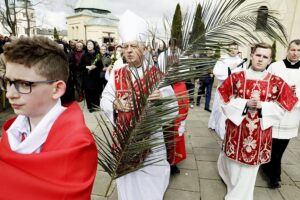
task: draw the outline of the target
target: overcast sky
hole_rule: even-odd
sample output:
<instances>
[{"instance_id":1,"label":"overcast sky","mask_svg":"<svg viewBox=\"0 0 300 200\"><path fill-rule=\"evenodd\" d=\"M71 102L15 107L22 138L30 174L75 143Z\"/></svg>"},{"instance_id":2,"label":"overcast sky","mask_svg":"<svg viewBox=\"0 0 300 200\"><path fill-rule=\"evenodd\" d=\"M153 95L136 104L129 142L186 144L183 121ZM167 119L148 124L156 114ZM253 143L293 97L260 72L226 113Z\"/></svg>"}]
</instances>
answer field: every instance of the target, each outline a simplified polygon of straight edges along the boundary
<instances>
[{"instance_id":1,"label":"overcast sky","mask_svg":"<svg viewBox=\"0 0 300 200\"><path fill-rule=\"evenodd\" d=\"M179 2L181 6L182 11L189 9L196 5L199 0L101 0L103 3L103 8L109 10L118 17L122 15L124 11L128 9L134 12L145 19L154 26L156 24L161 27L163 16L166 16L170 19L172 19L175 9L177 3ZM36 11L39 25L50 28L56 27L61 30L62 29L66 29L66 17L75 11L68 6L64 2L74 7L78 0L47 0L52 3L46 4L40 4L35 7ZM33 0L34 2L39 0Z\"/></svg>"}]
</instances>

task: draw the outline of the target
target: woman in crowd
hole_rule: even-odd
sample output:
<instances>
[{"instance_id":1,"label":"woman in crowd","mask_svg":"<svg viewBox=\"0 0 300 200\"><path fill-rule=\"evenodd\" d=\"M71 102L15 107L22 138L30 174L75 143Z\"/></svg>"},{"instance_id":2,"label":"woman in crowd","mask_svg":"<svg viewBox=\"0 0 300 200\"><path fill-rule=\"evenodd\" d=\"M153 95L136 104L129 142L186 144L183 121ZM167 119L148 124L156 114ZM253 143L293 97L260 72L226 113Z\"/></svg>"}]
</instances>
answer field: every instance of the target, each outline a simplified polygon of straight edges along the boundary
<instances>
[{"instance_id":1,"label":"woman in crowd","mask_svg":"<svg viewBox=\"0 0 300 200\"><path fill-rule=\"evenodd\" d=\"M95 49L95 44L92 40L88 40L86 44L87 48L86 52L84 54L81 59L80 63L80 67L84 70L83 77L83 85L87 106L90 112L96 111L100 104L100 71L102 70L103 66L100 54Z\"/></svg>"}]
</instances>

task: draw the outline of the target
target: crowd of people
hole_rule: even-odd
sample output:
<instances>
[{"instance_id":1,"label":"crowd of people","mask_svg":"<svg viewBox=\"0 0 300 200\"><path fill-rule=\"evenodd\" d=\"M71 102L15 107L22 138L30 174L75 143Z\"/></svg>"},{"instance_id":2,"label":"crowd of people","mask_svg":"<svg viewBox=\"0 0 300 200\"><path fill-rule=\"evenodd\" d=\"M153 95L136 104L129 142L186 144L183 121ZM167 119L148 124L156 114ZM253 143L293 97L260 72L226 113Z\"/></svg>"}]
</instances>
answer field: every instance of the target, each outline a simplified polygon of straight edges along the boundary
<instances>
[{"instance_id":1,"label":"crowd of people","mask_svg":"<svg viewBox=\"0 0 300 200\"><path fill-rule=\"evenodd\" d=\"M92 112L103 110L111 122L120 123L125 116L129 123L118 125L122 128L131 128L134 106L129 89L136 90L135 85L139 83L146 89L157 83L156 75L166 73L165 69L169 62L178 62L181 50L177 48L176 40L170 40L168 49L152 49L144 44L147 39L147 24L143 19L128 10L120 19L119 28L122 45L99 45L93 40L83 41L71 40L67 43L63 41L54 42L43 37L21 38L14 40L1 37L1 76L0 85L17 116L4 123L0 147L0 182L2 190L0 199L39 199L89 199L96 173L97 161L97 151L94 139L86 125L80 107L76 102L85 100L88 110ZM272 47L265 43L259 43L252 47L250 57L251 63L247 67L239 54L238 43L229 44L227 56L218 60L215 65L213 71L200 78L196 105L200 105L201 96L206 96L204 109L211 113L208 125L223 141L217 165L219 173L227 188L225 200L253 200L253 195L257 173L260 165L269 180L269 187L274 188L280 187L281 176L281 158L291 138L297 137L300 118L300 107L298 101L300 94L300 40L294 40L289 43L286 59L271 64ZM152 91L148 98L149 102L168 97L177 98L178 111L170 114L174 117L174 125L171 130L177 134L170 139L177 144L170 148L160 145L160 153L164 154L158 162L132 172L117 179L118 199L123 200L162 200L169 183L170 174L181 173L175 165L186 158L184 139L185 123L189 108L194 104L193 88L195 81L179 82L163 88ZM214 78L219 80L212 109L210 109L211 92ZM208 48L205 55L194 55L195 58L203 56L208 57L213 56L212 50ZM153 137L163 138L163 127ZM149 86L145 84L146 73L152 81ZM145 159L149 159L156 151L149 152Z\"/></svg>"}]
</instances>

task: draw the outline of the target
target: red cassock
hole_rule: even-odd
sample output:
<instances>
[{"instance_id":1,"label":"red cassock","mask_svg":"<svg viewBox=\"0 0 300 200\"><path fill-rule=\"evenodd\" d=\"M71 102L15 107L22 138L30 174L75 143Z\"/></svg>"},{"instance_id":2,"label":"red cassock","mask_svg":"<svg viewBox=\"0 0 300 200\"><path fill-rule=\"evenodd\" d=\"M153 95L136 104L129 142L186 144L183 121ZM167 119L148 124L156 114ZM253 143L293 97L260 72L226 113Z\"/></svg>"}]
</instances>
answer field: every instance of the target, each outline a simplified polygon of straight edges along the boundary
<instances>
[{"instance_id":1,"label":"red cassock","mask_svg":"<svg viewBox=\"0 0 300 200\"><path fill-rule=\"evenodd\" d=\"M173 89L178 100L179 112L179 116L175 119L174 126L169 130L174 131L175 135L175 138L173 138L174 143L170 143L173 145L169 145L168 150L168 161L171 165L175 165L186 158L186 152L185 145L184 134L179 135L179 129L181 122L185 120L187 116L188 112L188 108L189 102L188 94L185 83L184 82L181 82L173 84Z\"/></svg>"},{"instance_id":2,"label":"red cassock","mask_svg":"<svg viewBox=\"0 0 300 200\"><path fill-rule=\"evenodd\" d=\"M223 144L223 150L226 156L231 159L249 165L259 165L270 161L272 142L272 127L262 131L260 117L258 111L248 112L240 125L238 126L228 119L226 121L226 132ZM221 96L225 104L229 102L231 98L236 98L249 99L253 97L259 98L263 102L268 102L272 101L278 104L283 108L288 111L292 110L298 100L294 95L293 91L290 88L282 79L274 75L268 73L263 80L258 80L246 79L245 72L241 72L235 73L228 77L218 89Z\"/></svg>"},{"instance_id":3,"label":"red cassock","mask_svg":"<svg viewBox=\"0 0 300 200\"><path fill-rule=\"evenodd\" d=\"M8 140L7 131L15 119L11 119L4 124L2 131L2 139L0 143L0 200L86 200L90 199L91 191L96 173L97 163L97 151L95 143L90 131L85 124L83 115L81 110L77 103L73 103L57 118L50 131L47 139L41 149L41 152L36 154L21 154L13 152L10 147Z\"/></svg>"}]
</instances>

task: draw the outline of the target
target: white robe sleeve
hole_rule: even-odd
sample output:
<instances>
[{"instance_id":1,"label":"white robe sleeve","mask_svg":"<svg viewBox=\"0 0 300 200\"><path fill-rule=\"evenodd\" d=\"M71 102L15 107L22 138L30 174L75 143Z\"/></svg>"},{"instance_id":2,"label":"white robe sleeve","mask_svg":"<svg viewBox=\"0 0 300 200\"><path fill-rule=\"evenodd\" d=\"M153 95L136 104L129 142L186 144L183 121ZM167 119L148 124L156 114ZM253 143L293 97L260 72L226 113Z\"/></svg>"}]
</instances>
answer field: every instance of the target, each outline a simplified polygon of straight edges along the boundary
<instances>
[{"instance_id":1,"label":"white robe sleeve","mask_svg":"<svg viewBox=\"0 0 300 200\"><path fill-rule=\"evenodd\" d=\"M296 88L296 92L295 90L296 94L297 99L298 97L298 102L296 104L294 108L299 108L300 106L300 88Z\"/></svg>"},{"instance_id":2,"label":"white robe sleeve","mask_svg":"<svg viewBox=\"0 0 300 200\"><path fill-rule=\"evenodd\" d=\"M221 81L225 80L228 76L228 65L227 67L225 63L221 61L217 61L217 62L213 70L213 73L217 79Z\"/></svg>"},{"instance_id":3,"label":"white robe sleeve","mask_svg":"<svg viewBox=\"0 0 300 200\"><path fill-rule=\"evenodd\" d=\"M107 70L106 69L105 78L108 82L110 74L109 70Z\"/></svg>"},{"instance_id":4,"label":"white robe sleeve","mask_svg":"<svg viewBox=\"0 0 300 200\"><path fill-rule=\"evenodd\" d=\"M246 99L238 98L234 98L230 100L229 103L220 105L225 116L232 121L235 125L239 126L245 117L245 115L242 115L245 108L246 104L248 100Z\"/></svg>"},{"instance_id":5,"label":"white robe sleeve","mask_svg":"<svg viewBox=\"0 0 300 200\"><path fill-rule=\"evenodd\" d=\"M174 91L172 87L171 86L168 86L161 88L160 91L163 98L165 97L169 97L168 96L176 98L175 92ZM178 101L175 101L171 103L167 106L171 108L172 108L176 106L178 107ZM175 118L178 114L178 109L177 111L172 113L165 117L173 117Z\"/></svg>"},{"instance_id":6,"label":"white robe sleeve","mask_svg":"<svg viewBox=\"0 0 300 200\"><path fill-rule=\"evenodd\" d=\"M180 137L181 136L184 134L185 130L185 128L186 120L185 120L181 121L178 131Z\"/></svg>"},{"instance_id":7,"label":"white robe sleeve","mask_svg":"<svg viewBox=\"0 0 300 200\"><path fill-rule=\"evenodd\" d=\"M283 108L282 108L277 104L273 102L261 102L262 107L262 111L261 126L262 130L265 130L270 127L277 123L283 117L285 112Z\"/></svg>"},{"instance_id":8,"label":"white robe sleeve","mask_svg":"<svg viewBox=\"0 0 300 200\"><path fill-rule=\"evenodd\" d=\"M100 104L101 109L103 110L108 119L112 122L114 121L113 118L113 112L114 114L113 105L113 101L114 101L116 97L115 98L115 93L116 89L115 88L115 84L114 71L112 70L109 77L108 82L105 87L102 93Z\"/></svg>"},{"instance_id":9,"label":"white robe sleeve","mask_svg":"<svg viewBox=\"0 0 300 200\"><path fill-rule=\"evenodd\" d=\"M158 58L158 66L161 72L166 73L166 68L165 70L166 66L166 54L165 52L161 52Z\"/></svg>"}]
</instances>

